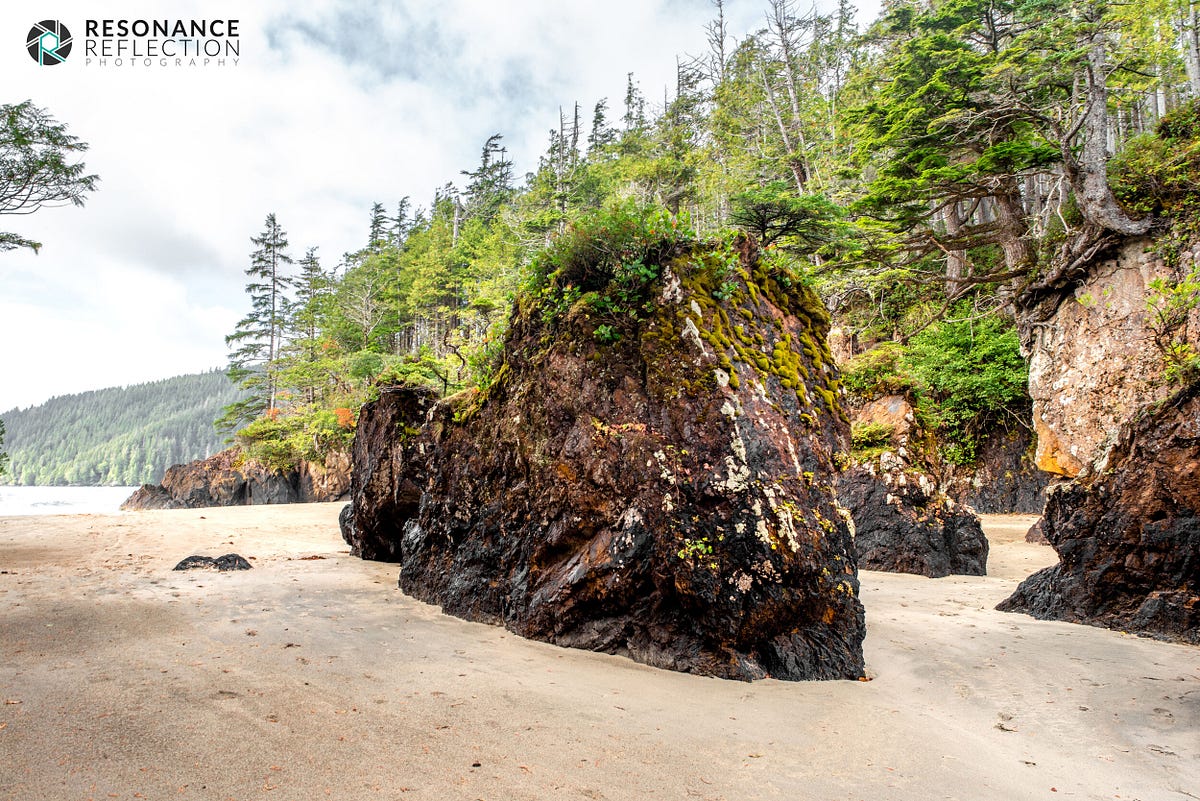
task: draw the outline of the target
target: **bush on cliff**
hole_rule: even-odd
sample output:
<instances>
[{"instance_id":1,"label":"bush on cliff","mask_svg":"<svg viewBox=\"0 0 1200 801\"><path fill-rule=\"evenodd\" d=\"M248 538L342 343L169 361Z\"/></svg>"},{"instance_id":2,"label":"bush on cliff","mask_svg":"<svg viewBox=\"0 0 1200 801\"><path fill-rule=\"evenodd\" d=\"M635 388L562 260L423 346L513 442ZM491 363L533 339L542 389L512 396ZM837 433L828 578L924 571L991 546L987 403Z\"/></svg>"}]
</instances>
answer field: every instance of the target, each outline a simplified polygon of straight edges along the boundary
<instances>
[{"instance_id":1,"label":"bush on cliff","mask_svg":"<svg viewBox=\"0 0 1200 801\"><path fill-rule=\"evenodd\" d=\"M943 457L956 464L973 464L982 433L1016 415L1028 404L1026 364L1020 354L1017 332L1011 321L994 313L973 319L968 306L960 305L954 312L956 316L917 333L907 345L896 342L884 342L846 362L842 382L853 397L863 401L889 394L904 394L913 398L920 423L925 429L936 433L943 444Z\"/></svg>"},{"instance_id":2,"label":"bush on cliff","mask_svg":"<svg viewBox=\"0 0 1200 801\"><path fill-rule=\"evenodd\" d=\"M265 465L275 472L285 472L296 467L303 461L319 461L333 451L348 452L353 438L356 414L349 408L340 407L332 409L317 408L287 415L266 416L253 421L238 432L236 440L246 456Z\"/></svg>"}]
</instances>

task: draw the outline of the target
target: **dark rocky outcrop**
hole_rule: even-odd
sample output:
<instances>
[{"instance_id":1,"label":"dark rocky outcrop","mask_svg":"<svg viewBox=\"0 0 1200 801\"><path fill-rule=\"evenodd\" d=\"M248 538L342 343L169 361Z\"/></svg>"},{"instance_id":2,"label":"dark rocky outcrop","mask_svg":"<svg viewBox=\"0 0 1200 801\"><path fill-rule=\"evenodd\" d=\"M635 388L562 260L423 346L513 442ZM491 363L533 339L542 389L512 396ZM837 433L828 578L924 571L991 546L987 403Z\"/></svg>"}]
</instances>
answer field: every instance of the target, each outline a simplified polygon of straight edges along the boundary
<instances>
[{"instance_id":1,"label":"dark rocky outcrop","mask_svg":"<svg viewBox=\"0 0 1200 801\"><path fill-rule=\"evenodd\" d=\"M726 678L841 679L862 677L864 622L848 524L833 495L834 456L847 450L847 425L836 403L837 377L826 347L827 320L819 300L806 288L768 273L747 243L742 243L741 270L717 277L701 265L704 253L676 251L662 260L662 275L645 290L638 320L599 317L585 298L554 317L528 302L514 313L501 365L488 388L438 402L425 390L393 387L363 409L355 439L352 509L343 515L344 537L361 556L399 561L401 589L456 616L501 624L522 636L568 646L622 654L650 665Z\"/></svg>"},{"instance_id":2,"label":"dark rocky outcrop","mask_svg":"<svg viewBox=\"0 0 1200 801\"><path fill-rule=\"evenodd\" d=\"M1034 617L1092 624L1200 645L1200 480L1200 387L1180 394L1142 418L1121 427L1112 450L1094 473L1051 489L1043 521L1043 533L1060 557L1060 563L1030 576L998 609L1028 613Z\"/></svg>"},{"instance_id":3,"label":"dark rocky outcrop","mask_svg":"<svg viewBox=\"0 0 1200 801\"><path fill-rule=\"evenodd\" d=\"M988 545L975 512L949 497L924 454L929 448L916 422L915 410L903 395L886 395L855 406L851 417L856 431L873 430L885 439L874 441L874 447L855 450L856 464L838 481L841 504L850 510L855 527L855 546L859 568L917 574L937 578L952 574L985 575Z\"/></svg>"},{"instance_id":4,"label":"dark rocky outcrop","mask_svg":"<svg viewBox=\"0 0 1200 801\"><path fill-rule=\"evenodd\" d=\"M344 453L331 453L323 463L304 462L296 469L283 473L276 472L259 463L246 459L237 449L228 449L206 459L168 468L160 485L143 485L120 506L125 510L167 509L244 505L335 501L347 496L350 483L350 457Z\"/></svg>"},{"instance_id":5,"label":"dark rocky outcrop","mask_svg":"<svg viewBox=\"0 0 1200 801\"><path fill-rule=\"evenodd\" d=\"M990 514L1018 513L1040 514L1044 508L1047 488L1053 476L1038 469L1034 461L1034 438L1031 430L1018 426L1011 429L997 427L981 438L976 460L971 466L946 465L944 471L945 477L941 483L946 494L961 504L971 506L977 513Z\"/></svg>"},{"instance_id":6,"label":"dark rocky outcrop","mask_svg":"<svg viewBox=\"0 0 1200 801\"><path fill-rule=\"evenodd\" d=\"M227 571L248 570L252 569L251 564L243 557L235 553L230 553L215 558L199 555L192 555L180 561L172 570L177 571L182 571L194 569L215 569L219 571Z\"/></svg>"},{"instance_id":7,"label":"dark rocky outcrop","mask_svg":"<svg viewBox=\"0 0 1200 801\"><path fill-rule=\"evenodd\" d=\"M843 477L839 494L842 504L850 510L855 524L855 547L859 569L918 574L936 578L952 574L986 575L988 543L976 514L939 491L935 482L927 475L915 470L894 453L889 451L868 462L857 464Z\"/></svg>"},{"instance_id":8,"label":"dark rocky outcrop","mask_svg":"<svg viewBox=\"0 0 1200 801\"><path fill-rule=\"evenodd\" d=\"M1045 545L1049 543L1044 533L1043 518L1039 517L1035 523L1027 530L1025 537L1025 541L1031 543Z\"/></svg>"}]
</instances>

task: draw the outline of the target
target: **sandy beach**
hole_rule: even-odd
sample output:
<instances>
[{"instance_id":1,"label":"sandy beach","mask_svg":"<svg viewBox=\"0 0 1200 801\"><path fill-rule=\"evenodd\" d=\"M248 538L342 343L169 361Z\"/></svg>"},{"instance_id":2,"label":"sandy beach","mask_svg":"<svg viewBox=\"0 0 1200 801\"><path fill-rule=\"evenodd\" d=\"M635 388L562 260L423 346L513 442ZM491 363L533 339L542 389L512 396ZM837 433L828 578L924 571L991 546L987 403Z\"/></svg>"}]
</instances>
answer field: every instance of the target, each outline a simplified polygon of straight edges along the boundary
<instances>
[{"instance_id":1,"label":"sandy beach","mask_svg":"<svg viewBox=\"0 0 1200 801\"><path fill-rule=\"evenodd\" d=\"M973 801L1068 798L1161 801L1200 798L1200 650L1088 627L1038 621L993 610L1021 578L1055 560L1051 549L1022 541L1033 516L985 516L992 547L988 577L940 579L863 572L869 682L739 683L664 672L615 657L527 642L501 629L453 619L398 592L395 566L351 559L336 527L339 504L326 504L0 519L0 799L62 801L93 799L610 799L787 799L791 801ZM255 569L240 573L170 571L185 555L229 553L249 557Z\"/></svg>"}]
</instances>

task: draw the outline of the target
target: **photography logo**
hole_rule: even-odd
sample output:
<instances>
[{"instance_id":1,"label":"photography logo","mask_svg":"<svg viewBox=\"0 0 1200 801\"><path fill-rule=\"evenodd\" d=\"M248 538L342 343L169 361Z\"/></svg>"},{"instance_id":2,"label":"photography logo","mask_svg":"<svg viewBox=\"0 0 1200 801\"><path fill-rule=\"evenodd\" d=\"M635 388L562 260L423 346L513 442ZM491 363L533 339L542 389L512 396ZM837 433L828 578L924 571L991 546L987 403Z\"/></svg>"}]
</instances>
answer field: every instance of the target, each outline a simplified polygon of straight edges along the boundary
<instances>
[{"instance_id":1,"label":"photography logo","mask_svg":"<svg viewBox=\"0 0 1200 801\"><path fill-rule=\"evenodd\" d=\"M64 62L70 54L72 46L72 35L66 26L56 20L44 20L32 26L27 37L27 49L31 57L40 65L45 66L58 64Z\"/></svg>"}]
</instances>

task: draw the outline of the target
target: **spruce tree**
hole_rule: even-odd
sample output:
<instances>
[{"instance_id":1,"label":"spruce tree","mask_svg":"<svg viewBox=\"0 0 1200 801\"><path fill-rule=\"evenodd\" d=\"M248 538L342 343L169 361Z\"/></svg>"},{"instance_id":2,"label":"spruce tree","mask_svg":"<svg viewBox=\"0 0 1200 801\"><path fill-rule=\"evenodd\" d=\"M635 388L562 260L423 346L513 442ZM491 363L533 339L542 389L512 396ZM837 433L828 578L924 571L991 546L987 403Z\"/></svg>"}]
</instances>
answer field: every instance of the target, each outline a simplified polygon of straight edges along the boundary
<instances>
[{"instance_id":1,"label":"spruce tree","mask_svg":"<svg viewBox=\"0 0 1200 801\"><path fill-rule=\"evenodd\" d=\"M323 364L325 360L321 343L323 328L326 324L331 300L332 277L322 268L316 247L310 247L299 262L299 272L293 282L295 297L287 316L287 343L283 349L281 384L298 395L305 404L312 405L319 399L327 379Z\"/></svg>"},{"instance_id":2,"label":"spruce tree","mask_svg":"<svg viewBox=\"0 0 1200 801\"><path fill-rule=\"evenodd\" d=\"M228 374L233 381L249 393L247 398L225 408L223 417L217 422L220 428L231 431L263 414L273 414L278 402L278 358L282 347L289 302L286 290L289 284L287 268L294 261L287 252L288 243L286 234L272 213L267 215L263 234L250 240L256 247L251 256L251 264L245 273L251 278L245 288L251 302L251 311L238 323L234 332L226 337L226 345L237 348L230 355Z\"/></svg>"},{"instance_id":3,"label":"spruce tree","mask_svg":"<svg viewBox=\"0 0 1200 801\"><path fill-rule=\"evenodd\" d=\"M3 445L5 432L5 428L3 420L0 420L0 476L4 476L8 461L8 457L3 449Z\"/></svg>"},{"instance_id":4,"label":"spruce tree","mask_svg":"<svg viewBox=\"0 0 1200 801\"><path fill-rule=\"evenodd\" d=\"M388 236L388 219L383 203L374 202L371 209L370 222L367 247L368 251L378 253L381 248L387 244Z\"/></svg>"}]
</instances>

